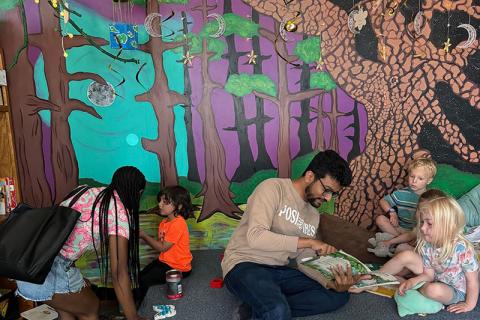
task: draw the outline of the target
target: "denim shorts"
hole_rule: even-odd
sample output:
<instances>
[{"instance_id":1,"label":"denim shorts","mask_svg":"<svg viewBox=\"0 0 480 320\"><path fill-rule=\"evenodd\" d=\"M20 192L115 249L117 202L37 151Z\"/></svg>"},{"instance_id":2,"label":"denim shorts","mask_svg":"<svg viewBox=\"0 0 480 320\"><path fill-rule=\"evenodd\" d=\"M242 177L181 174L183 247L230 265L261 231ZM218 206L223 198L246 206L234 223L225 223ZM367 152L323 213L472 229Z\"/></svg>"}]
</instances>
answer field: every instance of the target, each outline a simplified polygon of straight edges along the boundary
<instances>
[{"instance_id":1,"label":"denim shorts","mask_svg":"<svg viewBox=\"0 0 480 320\"><path fill-rule=\"evenodd\" d=\"M51 300L54 294L76 293L81 291L85 284L83 277L78 269L73 264L73 262L59 255L54 260L52 267L43 284L35 284L22 281L17 281L17 294L28 300L35 301L46 301Z\"/></svg>"},{"instance_id":2,"label":"denim shorts","mask_svg":"<svg viewBox=\"0 0 480 320\"><path fill-rule=\"evenodd\" d=\"M453 291L453 296L451 300L447 305L455 304L461 302L465 301L466 299L466 293L463 292L458 290L455 288L450 286L450 287Z\"/></svg>"}]
</instances>

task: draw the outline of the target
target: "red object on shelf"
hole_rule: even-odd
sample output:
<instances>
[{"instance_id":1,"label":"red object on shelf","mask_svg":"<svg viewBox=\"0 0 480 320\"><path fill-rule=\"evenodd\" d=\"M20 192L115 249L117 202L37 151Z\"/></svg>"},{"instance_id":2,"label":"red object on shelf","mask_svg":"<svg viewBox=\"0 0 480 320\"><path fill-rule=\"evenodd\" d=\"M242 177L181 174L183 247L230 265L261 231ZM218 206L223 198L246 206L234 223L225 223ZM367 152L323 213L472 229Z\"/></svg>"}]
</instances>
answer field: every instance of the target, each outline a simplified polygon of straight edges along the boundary
<instances>
[{"instance_id":1,"label":"red object on shelf","mask_svg":"<svg viewBox=\"0 0 480 320\"><path fill-rule=\"evenodd\" d=\"M216 278L210 281L210 287L213 288L222 288L223 286L223 278Z\"/></svg>"},{"instance_id":2,"label":"red object on shelf","mask_svg":"<svg viewBox=\"0 0 480 320\"><path fill-rule=\"evenodd\" d=\"M8 201L7 205L10 213L17 205L17 201L15 184L14 179L10 177L7 177L6 179L8 198L7 197Z\"/></svg>"}]
</instances>

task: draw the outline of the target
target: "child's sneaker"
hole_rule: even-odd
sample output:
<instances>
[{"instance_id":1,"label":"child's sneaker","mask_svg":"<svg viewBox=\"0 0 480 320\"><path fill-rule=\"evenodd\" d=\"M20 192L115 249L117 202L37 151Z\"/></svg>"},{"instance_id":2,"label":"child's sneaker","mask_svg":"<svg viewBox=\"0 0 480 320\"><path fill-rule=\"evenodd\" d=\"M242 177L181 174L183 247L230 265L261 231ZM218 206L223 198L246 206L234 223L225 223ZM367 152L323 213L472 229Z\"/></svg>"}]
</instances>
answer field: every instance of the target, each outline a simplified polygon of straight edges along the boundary
<instances>
[{"instance_id":1,"label":"child's sneaker","mask_svg":"<svg viewBox=\"0 0 480 320\"><path fill-rule=\"evenodd\" d=\"M175 315L176 315L176 313L175 306L171 305L154 305L153 308L154 311L157 312L154 317L154 320L158 320L168 318L166 317L171 317Z\"/></svg>"},{"instance_id":2,"label":"child's sneaker","mask_svg":"<svg viewBox=\"0 0 480 320\"><path fill-rule=\"evenodd\" d=\"M156 313L165 312L167 310L172 309L170 310L175 310L175 306L173 305L163 305L159 304L157 305L153 305L153 311L158 312Z\"/></svg>"}]
</instances>

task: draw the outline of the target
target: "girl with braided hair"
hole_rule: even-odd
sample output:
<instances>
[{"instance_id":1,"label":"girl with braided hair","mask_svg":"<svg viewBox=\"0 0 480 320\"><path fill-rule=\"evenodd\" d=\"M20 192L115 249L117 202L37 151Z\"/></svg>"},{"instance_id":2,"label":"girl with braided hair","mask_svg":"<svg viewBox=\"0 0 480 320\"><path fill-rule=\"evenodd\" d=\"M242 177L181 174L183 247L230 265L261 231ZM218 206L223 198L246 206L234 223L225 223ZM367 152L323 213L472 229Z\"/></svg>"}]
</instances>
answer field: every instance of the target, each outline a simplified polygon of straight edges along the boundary
<instances>
[{"instance_id":1,"label":"girl with braided hair","mask_svg":"<svg viewBox=\"0 0 480 320\"><path fill-rule=\"evenodd\" d=\"M138 248L139 226L139 211L140 199L146 184L145 176L136 168L131 166L125 166L116 170L109 185L105 187L89 188L71 207L81 213L80 217L66 242L55 259L51 270L44 283L39 285L25 282L17 281L18 294L29 300L36 301L42 301L54 308L59 314L60 320L69 319L94 320L98 319L99 307L99 300L91 289L86 284L79 270L74 263L79 258L88 250L95 250L100 267L103 282L106 283L110 274L117 298L123 309L125 315L128 320L135 320L140 318L137 314L131 290L131 283L138 286L139 260ZM63 201L60 205L67 207L73 197Z\"/></svg>"}]
</instances>

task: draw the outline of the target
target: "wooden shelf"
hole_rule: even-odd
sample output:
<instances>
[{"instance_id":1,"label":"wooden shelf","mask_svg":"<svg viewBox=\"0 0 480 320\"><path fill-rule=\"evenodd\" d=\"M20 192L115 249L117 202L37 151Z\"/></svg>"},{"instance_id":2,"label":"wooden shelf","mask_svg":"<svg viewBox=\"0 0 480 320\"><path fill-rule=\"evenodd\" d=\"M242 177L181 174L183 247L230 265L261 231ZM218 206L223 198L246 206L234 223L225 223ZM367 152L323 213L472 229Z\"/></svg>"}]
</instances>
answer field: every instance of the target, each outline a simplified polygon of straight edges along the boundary
<instances>
[{"instance_id":1,"label":"wooden shelf","mask_svg":"<svg viewBox=\"0 0 480 320\"><path fill-rule=\"evenodd\" d=\"M18 176L15 148L15 142L13 134L13 129L12 116L10 110L8 87L6 86L0 86L0 93L1 97L0 102L0 171L0 177L10 177L14 179L17 196L17 202L21 202L20 187ZM0 69L4 69L5 67L3 51L0 47Z\"/></svg>"}]
</instances>

